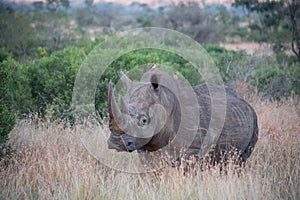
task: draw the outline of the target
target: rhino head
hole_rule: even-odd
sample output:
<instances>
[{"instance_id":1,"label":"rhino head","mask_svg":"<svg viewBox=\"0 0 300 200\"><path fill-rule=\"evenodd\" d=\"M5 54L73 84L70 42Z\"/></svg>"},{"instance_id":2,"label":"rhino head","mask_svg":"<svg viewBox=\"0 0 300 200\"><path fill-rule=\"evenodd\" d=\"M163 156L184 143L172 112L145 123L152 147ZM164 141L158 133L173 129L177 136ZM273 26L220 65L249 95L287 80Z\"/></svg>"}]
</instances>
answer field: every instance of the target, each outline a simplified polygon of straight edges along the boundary
<instances>
[{"instance_id":1,"label":"rhino head","mask_svg":"<svg viewBox=\"0 0 300 200\"><path fill-rule=\"evenodd\" d=\"M147 72L142 78L141 82L133 82L120 70L120 78L127 90L127 94L125 98L121 98L119 108L113 89L112 83L110 82L108 91L109 123L109 127L111 134L107 142L110 149L115 149L118 151L126 151L130 152L137 150L155 151L164 146L167 145L172 136L178 126L176 122L180 116L179 108L177 98L174 94L176 91L176 85L173 78L166 73L159 69L155 68Z\"/></svg>"}]
</instances>

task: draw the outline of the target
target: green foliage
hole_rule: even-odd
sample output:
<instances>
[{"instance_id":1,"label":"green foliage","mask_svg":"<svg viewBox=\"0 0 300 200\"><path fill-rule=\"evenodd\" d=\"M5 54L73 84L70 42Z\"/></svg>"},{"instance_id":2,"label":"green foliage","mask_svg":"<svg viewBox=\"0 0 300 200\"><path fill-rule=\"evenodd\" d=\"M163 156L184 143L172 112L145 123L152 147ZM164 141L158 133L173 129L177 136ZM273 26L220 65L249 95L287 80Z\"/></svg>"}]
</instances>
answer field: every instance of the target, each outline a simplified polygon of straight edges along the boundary
<instances>
[{"instance_id":1,"label":"green foliage","mask_svg":"<svg viewBox=\"0 0 300 200\"><path fill-rule=\"evenodd\" d=\"M92 10L84 8L83 8L76 10L76 19L79 25L80 26L84 26L89 27L87 26L95 25L94 17L93 14Z\"/></svg>"},{"instance_id":2,"label":"green foliage","mask_svg":"<svg viewBox=\"0 0 300 200\"><path fill-rule=\"evenodd\" d=\"M300 71L299 67L296 62L291 65L287 65L286 63L282 66L277 63L269 62L270 63L265 63L255 66L255 74L252 78L257 82L255 84L264 97L275 99L279 99L283 96L290 96L291 94L295 94L299 95L299 88L300 84L299 80L300 76L299 77Z\"/></svg>"},{"instance_id":3,"label":"green foliage","mask_svg":"<svg viewBox=\"0 0 300 200\"><path fill-rule=\"evenodd\" d=\"M279 99L285 96L289 96L293 94L300 95L300 68L295 57L291 56L290 57L283 54L278 55L274 57L255 57L249 56L243 51L236 52L227 50L221 47L214 45L206 45L205 48L214 60L225 83L225 84L234 85L238 81L242 81L248 83L253 89L257 89L260 94L265 98L272 99Z\"/></svg>"},{"instance_id":4,"label":"green foliage","mask_svg":"<svg viewBox=\"0 0 300 200\"><path fill-rule=\"evenodd\" d=\"M70 1L68 0L47 0L47 8L52 11L55 11L61 8L61 7L65 8L69 8L70 6Z\"/></svg>"},{"instance_id":5,"label":"green foliage","mask_svg":"<svg viewBox=\"0 0 300 200\"><path fill-rule=\"evenodd\" d=\"M243 51L236 52L227 50L217 45L204 45L205 48L209 54L214 60L224 81L225 84L234 86L235 83L239 81L248 82L252 89L257 89L263 97L270 99L278 99L282 97L291 95L292 93L299 94L299 77L296 75L300 73L295 59L290 59L283 55L279 61L276 57L253 57L249 56ZM196 75L198 74L193 66L184 59L177 55L162 50L144 49L142 50L134 51L122 56L113 62L106 70L99 83L96 98L96 108L100 111L107 110L107 88L110 78L115 84L119 79L118 72L121 68L125 73L129 73L129 77L141 77L141 75L131 74L130 70L136 67L146 65L149 69L152 62L157 62L159 67L165 68L167 66L178 72L184 76L188 80L191 85L196 85L203 82L202 78ZM133 80L138 82L138 78Z\"/></svg>"},{"instance_id":6,"label":"green foliage","mask_svg":"<svg viewBox=\"0 0 300 200\"><path fill-rule=\"evenodd\" d=\"M1 162L2 158L6 157L9 155L10 155L11 150L9 145L5 142L8 140L8 135L15 125L16 121L15 116L10 110L5 103L1 100L0 101L0 160Z\"/></svg>"},{"instance_id":7,"label":"green foliage","mask_svg":"<svg viewBox=\"0 0 300 200\"><path fill-rule=\"evenodd\" d=\"M48 54L45 48L41 47L38 47L37 49L39 58L40 57L44 57L48 56Z\"/></svg>"},{"instance_id":8,"label":"green foliage","mask_svg":"<svg viewBox=\"0 0 300 200\"><path fill-rule=\"evenodd\" d=\"M98 44L103 39L100 39L92 43L90 41L85 44L86 48L79 48L71 47L64 50L53 53L48 57L44 48L39 48L40 59L30 60L23 64L22 65L11 57L4 49L1 49L0 54L1 58L6 59L1 63L1 67L5 72L4 76L6 91L0 94L4 102L10 105L9 108L20 114L27 114L31 112L38 113L43 116L48 108L54 110L54 117L65 118L69 118L71 115L71 106L73 87L74 82L79 68L85 58L87 53L92 49L94 45Z\"/></svg>"},{"instance_id":9,"label":"green foliage","mask_svg":"<svg viewBox=\"0 0 300 200\"><path fill-rule=\"evenodd\" d=\"M7 55L2 49L1 51L1 55L0 72L0 159L3 155L2 154L4 149L3 148L4 143L5 143L8 138L8 135L10 131L11 131L15 124L15 116L11 111L9 107L9 103L5 97L6 97L9 89L8 82L10 78L9 75L9 70L1 63L6 62L1 59L8 59L8 56L6 57L2 55Z\"/></svg>"},{"instance_id":10,"label":"green foliage","mask_svg":"<svg viewBox=\"0 0 300 200\"><path fill-rule=\"evenodd\" d=\"M43 9L43 2L37 2L32 7L28 5L24 5L21 7L14 7L7 3L0 0L0 48L4 48L11 53L16 60L24 62L33 58L39 58L50 54L55 51L63 49L68 46L74 46L82 40L86 39L83 33L86 31L77 26L68 16L68 12L59 8L68 8L70 2L67 0L52 0L47 3L49 9ZM55 12L52 12L54 8Z\"/></svg>"},{"instance_id":11,"label":"green foliage","mask_svg":"<svg viewBox=\"0 0 300 200\"><path fill-rule=\"evenodd\" d=\"M29 78L27 74L27 69L26 67L22 67L18 62L11 58L9 58L3 62L2 61L1 66L7 73L6 81L7 91L3 97L5 101L9 104L10 104L10 108L19 113L26 113L31 110L32 103L31 90L30 86L29 85Z\"/></svg>"},{"instance_id":12,"label":"green foliage","mask_svg":"<svg viewBox=\"0 0 300 200\"><path fill-rule=\"evenodd\" d=\"M4 48L15 56L19 58L25 58L34 54L34 48L37 43L36 34L33 28L31 27L29 18L25 14L13 11L9 6L6 6L0 2L0 47Z\"/></svg>"},{"instance_id":13,"label":"green foliage","mask_svg":"<svg viewBox=\"0 0 300 200\"><path fill-rule=\"evenodd\" d=\"M12 113L11 112L3 101L0 100L0 146L4 143L5 143L8 138L8 135L10 131L11 131L15 124L15 115Z\"/></svg>"},{"instance_id":14,"label":"green foliage","mask_svg":"<svg viewBox=\"0 0 300 200\"><path fill-rule=\"evenodd\" d=\"M49 105L53 105L55 109L56 113L54 113L60 117L67 117L64 115L69 115L68 112L71 103L72 97L73 86L77 72L86 55L82 49L76 48L67 48L67 49L53 53L50 57L44 57L38 60L28 62L26 68L28 69L27 73L30 80L30 85L31 93L33 101L32 110L36 112L41 112L41 114L45 114L45 111Z\"/></svg>"},{"instance_id":15,"label":"green foliage","mask_svg":"<svg viewBox=\"0 0 300 200\"><path fill-rule=\"evenodd\" d=\"M72 117L72 110L71 106L73 91L73 85L79 68L87 55L95 45L97 45L104 39L100 39L94 42L87 42L81 45L86 48L79 48L71 47L64 50L52 53L49 57L45 56L39 59L26 62L23 66L16 61L8 57L2 64L8 73L8 79L7 83L8 89L5 95L5 101L10 103L10 107L20 114L31 112L36 112L43 115L50 109L54 111L53 116L60 118L68 118ZM257 88L266 98L278 98L285 95L299 94L299 82L300 78L295 74L300 74L295 59L288 59L283 54L280 58L262 58L258 59L247 56L245 52L239 52L229 51L217 45L205 45L204 47L214 60L225 83L231 85L235 83L235 81L242 80L249 83L253 88ZM133 51L123 55L113 62L106 69L99 81L95 96L95 105L98 112L103 115L107 110L107 88L110 80L117 84L119 78L118 71L122 70L130 76L134 81L138 81L144 72L155 62L162 68L167 71L171 69L178 72L178 75L182 75L191 85L197 85L203 82L202 78L191 64L183 58L170 52L156 49L142 49ZM2 54L7 56L5 52Z\"/></svg>"},{"instance_id":16,"label":"green foliage","mask_svg":"<svg viewBox=\"0 0 300 200\"><path fill-rule=\"evenodd\" d=\"M4 48L0 48L0 63L9 58L10 56L11 58L11 54L7 52Z\"/></svg>"},{"instance_id":17,"label":"green foliage","mask_svg":"<svg viewBox=\"0 0 300 200\"><path fill-rule=\"evenodd\" d=\"M299 44L300 37L299 36L299 29L297 26L300 20L295 20L294 28L291 20L292 16L296 19L300 19L300 6L299 2L294 0L292 1L279 0L277 1L273 0L263 1L264 2L257 1L253 1L235 0L234 6L238 7L240 6L246 8L248 12L248 18L249 27L251 30L251 34L249 34L249 38L255 41L260 42L266 42L272 44L273 50L276 54L281 53L287 50L291 50L290 44L293 38L296 44ZM251 14L257 17L250 18ZM294 11L292 14L292 9Z\"/></svg>"},{"instance_id":18,"label":"green foliage","mask_svg":"<svg viewBox=\"0 0 300 200\"><path fill-rule=\"evenodd\" d=\"M220 20L216 20L216 17L210 12L205 12L205 10L201 9L200 5L198 1L181 1L177 4L172 4L164 13L164 24L161 26L175 30L188 35L197 41L202 43L207 42L215 43L219 41L222 36L222 30L223 26Z\"/></svg>"}]
</instances>

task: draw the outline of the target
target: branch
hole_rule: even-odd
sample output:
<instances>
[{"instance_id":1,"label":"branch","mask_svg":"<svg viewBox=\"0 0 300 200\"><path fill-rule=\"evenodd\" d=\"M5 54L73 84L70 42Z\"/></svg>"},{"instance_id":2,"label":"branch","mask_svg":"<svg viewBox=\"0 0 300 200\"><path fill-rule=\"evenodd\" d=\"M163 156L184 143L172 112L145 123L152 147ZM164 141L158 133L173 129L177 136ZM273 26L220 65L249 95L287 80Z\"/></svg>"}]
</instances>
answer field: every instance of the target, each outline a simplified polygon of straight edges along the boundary
<instances>
[{"instance_id":1,"label":"branch","mask_svg":"<svg viewBox=\"0 0 300 200\"><path fill-rule=\"evenodd\" d=\"M297 23L295 17L298 8L299 8L296 1L298 0L291 0L293 1L289 4L290 16L291 21L292 25L292 39L291 44L292 50L297 57L298 61L300 62L300 37L298 31Z\"/></svg>"}]
</instances>

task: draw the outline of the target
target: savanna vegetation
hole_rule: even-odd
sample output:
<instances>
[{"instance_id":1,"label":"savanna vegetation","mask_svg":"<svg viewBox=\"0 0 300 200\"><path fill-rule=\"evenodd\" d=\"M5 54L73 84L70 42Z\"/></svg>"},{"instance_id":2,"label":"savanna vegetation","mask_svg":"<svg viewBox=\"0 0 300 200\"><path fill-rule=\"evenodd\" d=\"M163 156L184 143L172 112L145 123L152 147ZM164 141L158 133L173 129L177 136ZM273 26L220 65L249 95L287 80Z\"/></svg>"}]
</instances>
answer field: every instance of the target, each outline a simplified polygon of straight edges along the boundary
<instances>
[{"instance_id":1,"label":"savanna vegetation","mask_svg":"<svg viewBox=\"0 0 300 200\"><path fill-rule=\"evenodd\" d=\"M67 0L48 0L28 4L12 3L8 1L0 1L0 178L0 198L15 199L63 199L107 199L127 197L141 199L300 199L300 158L300 122L299 97L300 91L300 2L296 0L261 1L247 1L237 0L231 5L198 3L198 1L182 1L157 7L135 2L127 6L115 3L97 3L92 0L86 0L81 4L74 4ZM171 52L154 49L144 49L132 51L121 56L108 66L98 83L95 101L97 123L87 122L86 127L76 122L72 105L72 95L75 78L82 64L93 49L118 32L151 26L167 28L186 34L201 44L213 59L225 83L235 88L250 102L258 114L260 135L257 145L245 168L237 170L229 164L227 174L220 173L219 166L209 167L195 176L191 175L184 176L181 170L170 167L158 172L143 174L126 174L106 167L88 153L80 141L80 132L99 132L107 136L107 88L110 79L115 83L119 80L118 72L121 68L125 73L138 66L149 65L155 62L162 66L170 66L193 85L203 82L201 76L195 76L195 70L189 61ZM271 48L250 54L245 50L232 51L220 46L225 43L236 44L249 42L267 45Z\"/></svg>"}]
</instances>

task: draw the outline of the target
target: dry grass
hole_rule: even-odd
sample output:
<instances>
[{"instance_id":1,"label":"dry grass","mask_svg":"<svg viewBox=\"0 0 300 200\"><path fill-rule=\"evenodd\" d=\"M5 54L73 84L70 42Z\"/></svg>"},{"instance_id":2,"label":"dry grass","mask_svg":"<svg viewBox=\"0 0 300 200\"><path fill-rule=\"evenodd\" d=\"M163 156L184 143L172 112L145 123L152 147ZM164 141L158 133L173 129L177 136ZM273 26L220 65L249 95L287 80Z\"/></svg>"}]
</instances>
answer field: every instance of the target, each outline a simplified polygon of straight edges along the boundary
<instances>
[{"instance_id":1,"label":"dry grass","mask_svg":"<svg viewBox=\"0 0 300 200\"><path fill-rule=\"evenodd\" d=\"M99 129L91 125L83 127L77 126L73 129L64 127L61 122L47 122L34 118L20 121L10 135L10 144L16 149L14 158L7 162L2 161L0 168L0 198L15 199L150 199L300 199L299 157L300 153L300 132L299 103L292 99L278 103L259 100L253 96L250 100L258 115L260 133L258 142L252 155L239 175L231 171L226 175L220 175L218 169L213 168L199 173L195 176L183 176L181 170L169 167L157 173L134 174L122 173L104 166L87 151L80 141L80 132L95 132ZM100 151L107 146L99 146Z\"/></svg>"}]
</instances>

